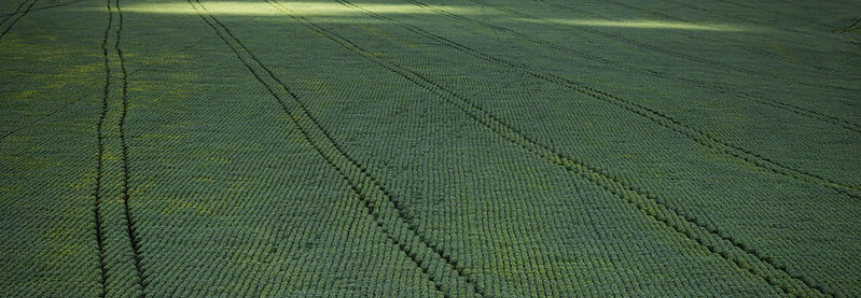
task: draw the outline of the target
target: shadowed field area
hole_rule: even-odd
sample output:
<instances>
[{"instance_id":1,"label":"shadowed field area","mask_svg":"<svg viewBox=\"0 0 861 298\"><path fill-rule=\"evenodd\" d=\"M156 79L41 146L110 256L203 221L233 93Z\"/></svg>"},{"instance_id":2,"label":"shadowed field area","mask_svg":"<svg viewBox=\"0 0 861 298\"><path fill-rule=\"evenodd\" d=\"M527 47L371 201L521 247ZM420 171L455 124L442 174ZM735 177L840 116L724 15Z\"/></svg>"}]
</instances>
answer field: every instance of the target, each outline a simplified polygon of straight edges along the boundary
<instances>
[{"instance_id":1,"label":"shadowed field area","mask_svg":"<svg viewBox=\"0 0 861 298\"><path fill-rule=\"evenodd\" d=\"M0 6L0 297L860 297L861 293L861 50L861 3L849 0L748 2L744 1L390 0L236 0L9 0Z\"/></svg>"}]
</instances>

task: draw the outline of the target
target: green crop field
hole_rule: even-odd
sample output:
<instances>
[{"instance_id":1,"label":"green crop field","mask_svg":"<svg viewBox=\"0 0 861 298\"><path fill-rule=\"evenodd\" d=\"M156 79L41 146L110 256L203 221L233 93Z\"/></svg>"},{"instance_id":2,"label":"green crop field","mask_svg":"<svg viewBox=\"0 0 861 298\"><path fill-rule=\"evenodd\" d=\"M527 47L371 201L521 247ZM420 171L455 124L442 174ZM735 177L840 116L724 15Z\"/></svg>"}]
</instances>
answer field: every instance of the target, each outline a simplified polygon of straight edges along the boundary
<instances>
[{"instance_id":1,"label":"green crop field","mask_svg":"<svg viewBox=\"0 0 861 298\"><path fill-rule=\"evenodd\" d=\"M684 0L644 1L622 0L0 0L0 297L857 297L861 297L861 3L857 0L800 1Z\"/></svg>"}]
</instances>

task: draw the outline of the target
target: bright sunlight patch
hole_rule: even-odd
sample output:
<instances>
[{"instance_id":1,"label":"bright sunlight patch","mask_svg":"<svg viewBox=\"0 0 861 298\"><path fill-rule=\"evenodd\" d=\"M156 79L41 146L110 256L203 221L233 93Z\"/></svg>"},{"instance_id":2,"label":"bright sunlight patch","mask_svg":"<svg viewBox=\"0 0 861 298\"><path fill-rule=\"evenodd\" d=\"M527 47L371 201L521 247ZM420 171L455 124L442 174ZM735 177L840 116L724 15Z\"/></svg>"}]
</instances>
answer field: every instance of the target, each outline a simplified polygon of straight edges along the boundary
<instances>
[{"instance_id":1,"label":"bright sunlight patch","mask_svg":"<svg viewBox=\"0 0 861 298\"><path fill-rule=\"evenodd\" d=\"M546 19L542 20L524 19L523 21L542 23L550 23L575 26L604 27L633 28L631 29L664 29L687 30L718 31L751 31L751 29L738 26L723 24L707 24L653 20L603 20L581 19Z\"/></svg>"},{"instance_id":2,"label":"bright sunlight patch","mask_svg":"<svg viewBox=\"0 0 861 298\"><path fill-rule=\"evenodd\" d=\"M214 1L205 3L206 10L213 15L236 15L259 16L283 16L284 14L267 2L253 2ZM464 7L431 5L426 7L421 7L410 4L364 4L360 6L371 12L382 14L434 14L434 8L460 14L475 14L478 10ZM308 16L345 16L363 14L359 10L337 3L299 2L286 2L282 5L294 11L297 15ZM198 14L192 6L184 2L163 3L130 4L122 10L126 12L161 14Z\"/></svg>"}]
</instances>

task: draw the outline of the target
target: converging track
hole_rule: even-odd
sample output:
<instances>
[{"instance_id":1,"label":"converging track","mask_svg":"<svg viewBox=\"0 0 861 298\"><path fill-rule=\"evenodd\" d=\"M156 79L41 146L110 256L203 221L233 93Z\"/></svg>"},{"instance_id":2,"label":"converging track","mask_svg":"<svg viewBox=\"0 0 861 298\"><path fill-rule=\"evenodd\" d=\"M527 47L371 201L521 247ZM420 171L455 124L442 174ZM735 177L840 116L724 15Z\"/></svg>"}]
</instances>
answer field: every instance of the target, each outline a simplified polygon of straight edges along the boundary
<instances>
[{"instance_id":1,"label":"converging track","mask_svg":"<svg viewBox=\"0 0 861 298\"><path fill-rule=\"evenodd\" d=\"M391 0L256 1L173 0L24 0L0 5L0 164L3 168L0 201L0 297L602 297L615 296L860 297L861 203L861 83L861 54L855 41L859 4L851 1L756 3L728 1L623 1Z\"/></svg>"}]
</instances>

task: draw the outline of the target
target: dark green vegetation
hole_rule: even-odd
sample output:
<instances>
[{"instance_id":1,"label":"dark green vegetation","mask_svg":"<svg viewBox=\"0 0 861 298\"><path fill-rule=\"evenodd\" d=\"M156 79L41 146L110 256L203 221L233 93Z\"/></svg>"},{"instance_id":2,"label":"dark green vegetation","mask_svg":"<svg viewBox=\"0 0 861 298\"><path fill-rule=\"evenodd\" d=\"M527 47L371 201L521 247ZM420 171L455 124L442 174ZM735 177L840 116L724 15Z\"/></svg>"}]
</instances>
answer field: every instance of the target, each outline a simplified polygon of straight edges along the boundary
<instances>
[{"instance_id":1,"label":"dark green vegetation","mask_svg":"<svg viewBox=\"0 0 861 298\"><path fill-rule=\"evenodd\" d=\"M858 1L709 1L423 0L221 1L199 0L9 0L0 4L0 297L669 297L860 297L861 290L861 57Z\"/></svg>"}]
</instances>

